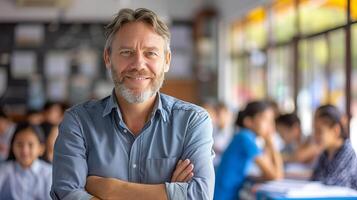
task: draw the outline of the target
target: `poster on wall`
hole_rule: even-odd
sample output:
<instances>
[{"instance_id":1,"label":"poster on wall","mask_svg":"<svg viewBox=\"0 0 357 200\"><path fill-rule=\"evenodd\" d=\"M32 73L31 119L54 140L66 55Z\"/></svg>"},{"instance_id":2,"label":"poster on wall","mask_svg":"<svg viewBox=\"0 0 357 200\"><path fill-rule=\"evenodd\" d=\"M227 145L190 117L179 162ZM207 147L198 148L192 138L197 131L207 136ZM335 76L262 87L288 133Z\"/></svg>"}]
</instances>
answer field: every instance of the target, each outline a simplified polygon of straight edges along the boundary
<instances>
[{"instance_id":1,"label":"poster on wall","mask_svg":"<svg viewBox=\"0 0 357 200\"><path fill-rule=\"evenodd\" d=\"M90 98L91 96L91 82L89 78L87 76L83 75L75 75L71 77L70 82L69 90L70 94L69 95L69 100L71 104L76 104L80 102L84 101Z\"/></svg>"},{"instance_id":2,"label":"poster on wall","mask_svg":"<svg viewBox=\"0 0 357 200\"><path fill-rule=\"evenodd\" d=\"M68 80L69 79L60 77L61 78L49 79L47 80L46 91L47 97L49 100L56 101L64 101L68 99Z\"/></svg>"},{"instance_id":3,"label":"poster on wall","mask_svg":"<svg viewBox=\"0 0 357 200\"><path fill-rule=\"evenodd\" d=\"M1 98L4 94L6 90L7 86L7 71L4 67L0 67L0 96Z\"/></svg>"},{"instance_id":4,"label":"poster on wall","mask_svg":"<svg viewBox=\"0 0 357 200\"><path fill-rule=\"evenodd\" d=\"M14 33L15 31L15 42L16 46L21 47L37 47L41 45L42 45L43 41L44 41L45 29L43 25L39 24L20 24L15 27Z\"/></svg>"},{"instance_id":5,"label":"poster on wall","mask_svg":"<svg viewBox=\"0 0 357 200\"><path fill-rule=\"evenodd\" d=\"M85 48L81 48L79 52L77 57L77 61L79 69L80 74L84 75L88 77L93 78L97 77L99 74L99 64L98 66L99 57L97 53L94 49Z\"/></svg>"},{"instance_id":6,"label":"poster on wall","mask_svg":"<svg viewBox=\"0 0 357 200\"><path fill-rule=\"evenodd\" d=\"M14 51L11 57L11 71L12 77L16 79L27 78L31 77L36 71L37 61L37 57L35 52L31 51Z\"/></svg>"},{"instance_id":7,"label":"poster on wall","mask_svg":"<svg viewBox=\"0 0 357 200\"><path fill-rule=\"evenodd\" d=\"M53 78L63 78L67 77L70 73L70 69L71 59L69 55L69 53L60 51L54 51L45 55L44 68L44 72L46 77L50 79Z\"/></svg>"}]
</instances>

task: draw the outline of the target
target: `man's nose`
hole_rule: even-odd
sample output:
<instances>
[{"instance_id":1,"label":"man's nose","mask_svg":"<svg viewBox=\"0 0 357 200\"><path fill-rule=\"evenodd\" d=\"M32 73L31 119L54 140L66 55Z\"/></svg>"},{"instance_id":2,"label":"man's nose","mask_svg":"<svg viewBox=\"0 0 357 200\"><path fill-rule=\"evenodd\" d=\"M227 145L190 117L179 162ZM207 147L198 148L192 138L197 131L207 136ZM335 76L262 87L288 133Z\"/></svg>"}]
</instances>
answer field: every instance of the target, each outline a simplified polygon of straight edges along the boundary
<instances>
[{"instance_id":1,"label":"man's nose","mask_svg":"<svg viewBox=\"0 0 357 200\"><path fill-rule=\"evenodd\" d=\"M145 58L142 52L136 52L133 58L133 61L131 66L129 66L133 69L138 69L136 70L141 71L139 70L145 67L145 62L146 64Z\"/></svg>"}]
</instances>

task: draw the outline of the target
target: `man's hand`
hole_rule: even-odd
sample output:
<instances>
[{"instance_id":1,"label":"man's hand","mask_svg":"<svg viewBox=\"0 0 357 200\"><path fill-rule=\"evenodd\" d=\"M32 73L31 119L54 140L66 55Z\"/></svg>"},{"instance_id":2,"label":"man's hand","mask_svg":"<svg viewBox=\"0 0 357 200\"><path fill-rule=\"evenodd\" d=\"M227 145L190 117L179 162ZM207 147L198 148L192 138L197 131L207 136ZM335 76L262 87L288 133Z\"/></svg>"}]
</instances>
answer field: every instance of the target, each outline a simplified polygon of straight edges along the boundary
<instances>
[{"instance_id":1,"label":"man's hand","mask_svg":"<svg viewBox=\"0 0 357 200\"><path fill-rule=\"evenodd\" d=\"M111 193L111 189L115 186L113 186L115 183L113 179L100 177L96 176L88 176L87 179L85 189L91 194L97 198L95 198L91 199L93 200L100 199L97 197L104 198L102 199L108 198L109 193Z\"/></svg>"},{"instance_id":2,"label":"man's hand","mask_svg":"<svg viewBox=\"0 0 357 200\"><path fill-rule=\"evenodd\" d=\"M171 179L171 182L187 182L191 180L194 175L193 170L194 166L189 159L183 160L185 161L179 160L179 162L177 164L174 172Z\"/></svg>"}]
</instances>

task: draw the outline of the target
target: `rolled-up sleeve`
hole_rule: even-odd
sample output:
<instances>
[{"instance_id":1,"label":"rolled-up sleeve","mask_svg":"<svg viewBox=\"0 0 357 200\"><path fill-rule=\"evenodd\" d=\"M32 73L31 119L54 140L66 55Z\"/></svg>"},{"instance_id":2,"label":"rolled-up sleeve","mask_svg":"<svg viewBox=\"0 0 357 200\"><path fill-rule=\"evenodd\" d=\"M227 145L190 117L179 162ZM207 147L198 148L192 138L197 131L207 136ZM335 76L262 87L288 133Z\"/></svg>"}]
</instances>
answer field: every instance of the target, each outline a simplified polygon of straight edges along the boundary
<instances>
[{"instance_id":1,"label":"rolled-up sleeve","mask_svg":"<svg viewBox=\"0 0 357 200\"><path fill-rule=\"evenodd\" d=\"M88 170L86 159L86 150L85 139L83 135L81 125L79 122L78 118L73 110L66 112L63 120L59 128L59 134L56 141L54 149L53 172L53 180L51 190L51 195L52 199L78 200L90 199L94 197L87 193L84 188L85 186Z\"/></svg>"},{"instance_id":2,"label":"rolled-up sleeve","mask_svg":"<svg viewBox=\"0 0 357 200\"><path fill-rule=\"evenodd\" d=\"M186 159L186 158L190 159L194 166L194 176L190 182L186 183L165 183L167 195L170 200L178 199L181 200L189 199L190 200L208 200L213 199L213 195L215 178L214 172L213 161L214 153L212 148L213 144L212 131L212 123L207 113L202 111L203 112L196 113L190 120L186 135L182 158Z\"/></svg>"}]
</instances>

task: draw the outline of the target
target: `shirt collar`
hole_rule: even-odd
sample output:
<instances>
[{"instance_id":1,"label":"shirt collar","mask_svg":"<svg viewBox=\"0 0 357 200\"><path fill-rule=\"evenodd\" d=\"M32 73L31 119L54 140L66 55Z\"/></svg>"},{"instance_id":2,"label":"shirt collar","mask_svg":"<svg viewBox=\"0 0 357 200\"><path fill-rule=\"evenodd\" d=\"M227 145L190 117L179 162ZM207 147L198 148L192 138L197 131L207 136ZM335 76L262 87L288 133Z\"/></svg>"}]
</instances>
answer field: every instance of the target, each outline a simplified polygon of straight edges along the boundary
<instances>
[{"instance_id":1,"label":"shirt collar","mask_svg":"<svg viewBox=\"0 0 357 200\"><path fill-rule=\"evenodd\" d=\"M157 113L161 116L164 122L166 122L168 120L167 117L167 113L166 113L164 108L163 107L162 99L163 97L160 92L158 92L157 99L155 106L153 110L153 115L155 115Z\"/></svg>"},{"instance_id":2,"label":"shirt collar","mask_svg":"<svg viewBox=\"0 0 357 200\"><path fill-rule=\"evenodd\" d=\"M118 108L115 97L115 91L113 88L112 94L108 97L108 101L106 101L106 103L105 107L103 111L103 115L102 115L103 117L111 113L113 109L114 108Z\"/></svg>"},{"instance_id":3,"label":"shirt collar","mask_svg":"<svg viewBox=\"0 0 357 200\"><path fill-rule=\"evenodd\" d=\"M29 168L24 170L18 162L15 162L15 167L16 171L22 172L26 172L27 170L31 170L29 171L35 174L38 174L40 171L40 161L37 159L36 159Z\"/></svg>"},{"instance_id":4,"label":"shirt collar","mask_svg":"<svg viewBox=\"0 0 357 200\"><path fill-rule=\"evenodd\" d=\"M122 116L117 102L115 94L115 90L113 88L112 94L110 95L108 100L105 106L103 113L103 117L109 114L113 111L114 107L117 110L119 117L120 120L122 120ZM153 116L157 113L161 116L165 123L168 119L167 118L167 114L164 109L162 104L162 100L163 96L158 91L157 99L151 116Z\"/></svg>"}]
</instances>

